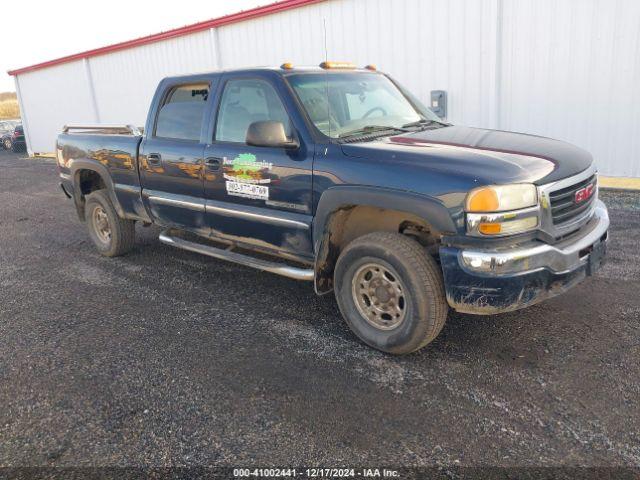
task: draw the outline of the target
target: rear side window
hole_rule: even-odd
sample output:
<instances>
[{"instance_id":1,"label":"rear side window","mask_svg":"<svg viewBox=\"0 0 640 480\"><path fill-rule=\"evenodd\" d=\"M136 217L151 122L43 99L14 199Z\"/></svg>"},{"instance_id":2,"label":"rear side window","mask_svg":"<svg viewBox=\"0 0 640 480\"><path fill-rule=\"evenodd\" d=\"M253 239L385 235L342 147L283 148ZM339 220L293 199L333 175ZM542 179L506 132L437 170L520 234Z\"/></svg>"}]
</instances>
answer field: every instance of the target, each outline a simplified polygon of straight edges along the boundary
<instances>
[{"instance_id":1,"label":"rear side window","mask_svg":"<svg viewBox=\"0 0 640 480\"><path fill-rule=\"evenodd\" d=\"M165 101L158 114L155 132L155 137L196 141L200 140L200 134L205 108L209 93L209 84L192 84L175 87L167 96Z\"/></svg>"}]
</instances>

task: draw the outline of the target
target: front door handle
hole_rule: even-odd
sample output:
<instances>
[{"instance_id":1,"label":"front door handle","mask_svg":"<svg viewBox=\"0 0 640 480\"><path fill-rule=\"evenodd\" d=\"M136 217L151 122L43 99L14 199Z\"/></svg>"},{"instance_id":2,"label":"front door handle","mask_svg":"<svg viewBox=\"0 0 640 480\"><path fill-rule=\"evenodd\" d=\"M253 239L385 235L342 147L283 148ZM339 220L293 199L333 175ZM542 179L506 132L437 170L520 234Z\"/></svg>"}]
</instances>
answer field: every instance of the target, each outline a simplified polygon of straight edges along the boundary
<instances>
[{"instance_id":1,"label":"front door handle","mask_svg":"<svg viewBox=\"0 0 640 480\"><path fill-rule=\"evenodd\" d=\"M155 165L159 165L161 162L161 155L157 153L150 153L149 155L148 153L147 159L149 163Z\"/></svg>"},{"instance_id":2,"label":"front door handle","mask_svg":"<svg viewBox=\"0 0 640 480\"><path fill-rule=\"evenodd\" d=\"M222 159L218 157L208 157L205 159L205 163L208 168L212 170L218 170L220 167L222 163Z\"/></svg>"}]
</instances>

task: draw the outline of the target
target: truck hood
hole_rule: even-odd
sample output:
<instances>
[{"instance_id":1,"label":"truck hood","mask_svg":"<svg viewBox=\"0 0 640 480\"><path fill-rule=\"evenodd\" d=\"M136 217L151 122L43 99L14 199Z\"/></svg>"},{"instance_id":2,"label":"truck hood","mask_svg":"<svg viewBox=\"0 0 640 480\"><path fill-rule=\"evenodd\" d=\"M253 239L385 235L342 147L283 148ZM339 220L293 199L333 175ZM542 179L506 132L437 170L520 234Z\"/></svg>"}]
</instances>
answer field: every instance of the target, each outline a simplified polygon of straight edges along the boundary
<instances>
[{"instance_id":1,"label":"truck hood","mask_svg":"<svg viewBox=\"0 0 640 480\"><path fill-rule=\"evenodd\" d=\"M348 156L384 160L400 167L404 165L434 172L440 176L449 174L467 178L473 185L486 184L527 183L542 184L553 182L582 172L590 166L593 160L589 153L568 143L548 138L526 134L459 126L450 126L442 128L398 135L370 142L342 144L343 153Z\"/></svg>"}]
</instances>

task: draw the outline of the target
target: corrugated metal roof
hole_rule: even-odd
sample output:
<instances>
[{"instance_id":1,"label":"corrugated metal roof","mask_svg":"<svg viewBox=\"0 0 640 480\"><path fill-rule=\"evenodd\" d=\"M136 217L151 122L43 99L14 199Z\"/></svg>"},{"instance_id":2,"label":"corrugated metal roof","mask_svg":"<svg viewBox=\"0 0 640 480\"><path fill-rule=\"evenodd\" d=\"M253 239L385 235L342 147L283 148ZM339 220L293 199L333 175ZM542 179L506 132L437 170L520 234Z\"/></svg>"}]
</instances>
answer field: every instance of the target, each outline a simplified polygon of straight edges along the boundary
<instances>
[{"instance_id":1,"label":"corrugated metal roof","mask_svg":"<svg viewBox=\"0 0 640 480\"><path fill-rule=\"evenodd\" d=\"M212 28L239 22L320 2L326 0L285 0L248 10L205 21L131 40L59 58L29 66L9 71L7 73L14 76L27 72L41 69L85 58L93 57L173 38Z\"/></svg>"}]
</instances>

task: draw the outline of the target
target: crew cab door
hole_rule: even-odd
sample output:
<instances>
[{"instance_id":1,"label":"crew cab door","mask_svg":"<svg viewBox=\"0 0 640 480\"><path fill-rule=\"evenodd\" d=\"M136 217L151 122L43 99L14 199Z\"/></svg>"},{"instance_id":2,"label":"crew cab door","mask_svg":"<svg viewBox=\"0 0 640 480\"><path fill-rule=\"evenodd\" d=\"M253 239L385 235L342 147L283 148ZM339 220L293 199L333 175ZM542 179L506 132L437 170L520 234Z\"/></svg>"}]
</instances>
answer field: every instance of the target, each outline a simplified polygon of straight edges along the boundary
<instances>
[{"instance_id":1,"label":"crew cab door","mask_svg":"<svg viewBox=\"0 0 640 480\"><path fill-rule=\"evenodd\" d=\"M212 79L190 78L162 85L154 100L155 114L151 114L146 126L145 138L140 147L139 165L145 205L154 221L163 226L180 228L207 235L208 231L205 220L205 207L203 177L203 156L205 145L203 134L206 130L206 118L210 115Z\"/></svg>"},{"instance_id":2,"label":"crew cab door","mask_svg":"<svg viewBox=\"0 0 640 480\"><path fill-rule=\"evenodd\" d=\"M313 144L305 135L296 107L282 79L276 74L229 74L224 77L218 90L216 111L211 128L212 142L204 148L204 183L206 203L206 220L212 235L297 257L312 258L311 223ZM251 123L266 120L282 122L289 136L297 139L301 147L292 149L250 146L245 141L248 128Z\"/></svg>"}]
</instances>

